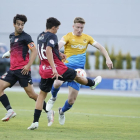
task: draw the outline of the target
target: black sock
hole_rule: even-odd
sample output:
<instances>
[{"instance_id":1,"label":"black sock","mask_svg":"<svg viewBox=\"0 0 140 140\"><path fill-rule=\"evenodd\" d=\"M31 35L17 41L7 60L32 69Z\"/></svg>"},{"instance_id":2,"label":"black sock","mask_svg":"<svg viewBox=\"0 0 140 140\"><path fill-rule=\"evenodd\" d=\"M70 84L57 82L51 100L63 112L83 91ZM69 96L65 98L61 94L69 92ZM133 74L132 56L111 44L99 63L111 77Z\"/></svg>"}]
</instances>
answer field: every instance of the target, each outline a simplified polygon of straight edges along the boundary
<instances>
[{"instance_id":1,"label":"black sock","mask_svg":"<svg viewBox=\"0 0 140 140\"><path fill-rule=\"evenodd\" d=\"M9 109L12 109L12 106L11 108L9 100L6 94L5 94L1 96L0 99L1 102L8 112Z\"/></svg>"},{"instance_id":2,"label":"black sock","mask_svg":"<svg viewBox=\"0 0 140 140\"><path fill-rule=\"evenodd\" d=\"M35 109L34 114L34 119L33 124L35 122L39 122L39 120L42 110Z\"/></svg>"},{"instance_id":3,"label":"black sock","mask_svg":"<svg viewBox=\"0 0 140 140\"><path fill-rule=\"evenodd\" d=\"M44 101L43 108L47 114L48 111L46 109L46 102Z\"/></svg>"},{"instance_id":4,"label":"black sock","mask_svg":"<svg viewBox=\"0 0 140 140\"><path fill-rule=\"evenodd\" d=\"M95 85L95 82L88 78L87 77L88 82L86 86L90 86L90 87Z\"/></svg>"}]
</instances>

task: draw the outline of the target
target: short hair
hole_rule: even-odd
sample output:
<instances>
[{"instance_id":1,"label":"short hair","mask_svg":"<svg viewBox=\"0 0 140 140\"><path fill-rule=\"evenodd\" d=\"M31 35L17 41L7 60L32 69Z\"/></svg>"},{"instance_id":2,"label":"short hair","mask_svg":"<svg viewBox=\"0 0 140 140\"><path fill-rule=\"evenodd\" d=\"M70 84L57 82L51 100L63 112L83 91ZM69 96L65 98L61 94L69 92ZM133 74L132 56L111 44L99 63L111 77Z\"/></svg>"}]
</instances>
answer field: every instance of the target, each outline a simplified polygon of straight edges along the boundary
<instances>
[{"instance_id":1,"label":"short hair","mask_svg":"<svg viewBox=\"0 0 140 140\"><path fill-rule=\"evenodd\" d=\"M53 17L51 17L47 19L46 22L46 29L51 29L54 25L56 27L60 25L61 24L60 21Z\"/></svg>"},{"instance_id":2,"label":"short hair","mask_svg":"<svg viewBox=\"0 0 140 140\"><path fill-rule=\"evenodd\" d=\"M74 20L74 23L78 23L85 24L85 20L84 19L80 17L76 17Z\"/></svg>"},{"instance_id":3,"label":"short hair","mask_svg":"<svg viewBox=\"0 0 140 140\"><path fill-rule=\"evenodd\" d=\"M13 23L16 24L16 20L20 20L24 22L24 25L27 21L27 17L24 15L17 14L13 19Z\"/></svg>"}]
</instances>

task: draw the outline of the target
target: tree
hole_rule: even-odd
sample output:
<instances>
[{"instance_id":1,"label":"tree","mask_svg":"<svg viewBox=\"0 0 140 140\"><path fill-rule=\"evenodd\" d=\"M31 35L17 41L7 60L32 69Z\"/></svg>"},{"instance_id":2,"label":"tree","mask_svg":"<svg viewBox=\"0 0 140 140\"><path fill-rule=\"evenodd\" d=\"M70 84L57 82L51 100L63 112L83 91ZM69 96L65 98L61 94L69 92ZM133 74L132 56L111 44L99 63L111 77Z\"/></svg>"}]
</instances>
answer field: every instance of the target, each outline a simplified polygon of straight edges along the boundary
<instances>
[{"instance_id":1,"label":"tree","mask_svg":"<svg viewBox=\"0 0 140 140\"><path fill-rule=\"evenodd\" d=\"M100 52L97 50L95 53L95 69L99 69L99 65L100 61L99 60Z\"/></svg>"},{"instance_id":2,"label":"tree","mask_svg":"<svg viewBox=\"0 0 140 140\"><path fill-rule=\"evenodd\" d=\"M140 57L139 55L136 59L136 69L140 70Z\"/></svg>"},{"instance_id":3,"label":"tree","mask_svg":"<svg viewBox=\"0 0 140 140\"><path fill-rule=\"evenodd\" d=\"M85 69L90 69L89 58L89 52L86 52L86 58Z\"/></svg>"},{"instance_id":4,"label":"tree","mask_svg":"<svg viewBox=\"0 0 140 140\"><path fill-rule=\"evenodd\" d=\"M126 59L126 69L131 69L132 67L132 59L129 52L128 54L127 52Z\"/></svg>"},{"instance_id":5,"label":"tree","mask_svg":"<svg viewBox=\"0 0 140 140\"><path fill-rule=\"evenodd\" d=\"M115 68L118 69L123 69L123 57L121 51L119 51L119 53L116 57Z\"/></svg>"},{"instance_id":6,"label":"tree","mask_svg":"<svg viewBox=\"0 0 140 140\"><path fill-rule=\"evenodd\" d=\"M114 48L113 46L111 52L110 57L114 67L115 64L115 59L116 57L114 52Z\"/></svg>"}]
</instances>

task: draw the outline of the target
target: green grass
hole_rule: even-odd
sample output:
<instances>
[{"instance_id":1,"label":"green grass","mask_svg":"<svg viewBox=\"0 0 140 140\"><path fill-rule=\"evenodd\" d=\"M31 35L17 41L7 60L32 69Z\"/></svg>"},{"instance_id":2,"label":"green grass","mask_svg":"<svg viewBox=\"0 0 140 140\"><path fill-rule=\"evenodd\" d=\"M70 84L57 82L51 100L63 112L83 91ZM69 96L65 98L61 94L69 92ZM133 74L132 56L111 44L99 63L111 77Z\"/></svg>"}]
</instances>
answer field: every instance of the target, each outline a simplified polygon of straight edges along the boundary
<instances>
[{"instance_id":1,"label":"green grass","mask_svg":"<svg viewBox=\"0 0 140 140\"><path fill-rule=\"evenodd\" d=\"M10 101L13 108L16 112L17 116L8 122L0 122L0 140L140 140L140 98L128 97L117 97L103 96L83 95L79 95L75 104L72 109L65 113L66 121L64 126L59 125L58 118L58 107L62 106L67 98L68 94L59 94L56 102L53 108L55 112L55 119L53 125L50 127L47 126L47 121L46 114L43 110L40 120L38 129L33 131L27 130L27 127L31 125L33 118L35 103L33 100L29 99L25 93L11 92L7 92ZM3 118L6 112L6 111L0 102L0 118ZM46 101L50 98L50 93L46 100Z\"/></svg>"}]
</instances>

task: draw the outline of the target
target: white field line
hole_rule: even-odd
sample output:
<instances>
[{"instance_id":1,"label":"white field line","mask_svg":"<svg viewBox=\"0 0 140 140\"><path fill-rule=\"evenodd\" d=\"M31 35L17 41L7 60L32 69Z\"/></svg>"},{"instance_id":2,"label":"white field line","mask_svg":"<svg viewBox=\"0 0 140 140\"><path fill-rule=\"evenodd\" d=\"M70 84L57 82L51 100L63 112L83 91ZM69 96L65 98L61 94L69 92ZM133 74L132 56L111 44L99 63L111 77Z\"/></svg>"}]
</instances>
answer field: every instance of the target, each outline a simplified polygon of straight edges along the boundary
<instances>
[{"instance_id":1,"label":"white field line","mask_svg":"<svg viewBox=\"0 0 140 140\"><path fill-rule=\"evenodd\" d=\"M123 91L107 90L102 90L96 89L98 90L83 89L81 87L81 91L80 89L79 94L88 95L92 95L107 96L113 96L128 97L140 97L140 92L128 91ZM5 93L8 91L12 92L16 92L16 93L20 92L24 92L25 93L24 89L18 86L18 87L7 88L5 91ZM59 94L68 94L69 91L68 88L61 88L59 92ZM35 92L37 93L41 92L40 91L39 87L34 87Z\"/></svg>"},{"instance_id":2,"label":"white field line","mask_svg":"<svg viewBox=\"0 0 140 140\"><path fill-rule=\"evenodd\" d=\"M128 116L116 115L102 114L98 114L86 113L72 112L68 112L66 113L71 114L84 115L96 116L103 117L114 117L118 118L116 117L125 118L136 118L140 119L140 116ZM21 111L26 112L28 111L29 112L34 112L34 110L18 109L13 109L16 111L20 111L23 112ZM6 110L4 108L0 108L0 110ZM55 115L57 113L58 114L57 110L56 112L55 110Z\"/></svg>"}]
</instances>

